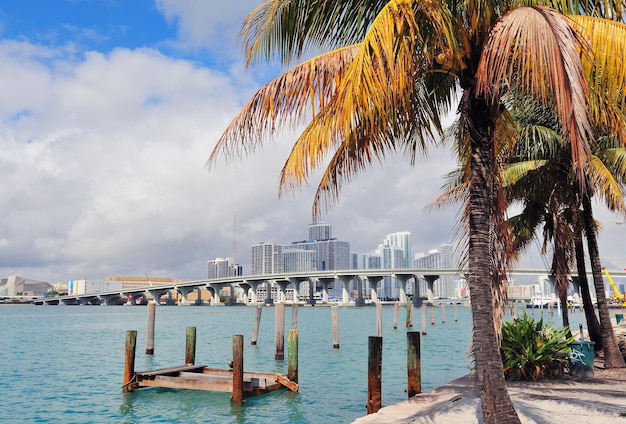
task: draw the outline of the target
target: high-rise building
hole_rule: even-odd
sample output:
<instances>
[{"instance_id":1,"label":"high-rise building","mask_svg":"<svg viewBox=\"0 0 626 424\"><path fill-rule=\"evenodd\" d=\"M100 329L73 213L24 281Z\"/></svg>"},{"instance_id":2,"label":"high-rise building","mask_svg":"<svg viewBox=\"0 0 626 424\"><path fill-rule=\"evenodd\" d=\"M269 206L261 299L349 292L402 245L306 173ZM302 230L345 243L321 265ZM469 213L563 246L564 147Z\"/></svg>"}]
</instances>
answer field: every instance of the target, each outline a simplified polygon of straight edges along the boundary
<instances>
[{"instance_id":1,"label":"high-rise building","mask_svg":"<svg viewBox=\"0 0 626 424\"><path fill-rule=\"evenodd\" d=\"M208 279L224 278L234 276L242 275L242 267L238 264L233 263L232 258L217 258L208 261Z\"/></svg>"},{"instance_id":2,"label":"high-rise building","mask_svg":"<svg viewBox=\"0 0 626 424\"><path fill-rule=\"evenodd\" d=\"M284 272L283 246L267 242L263 242L252 246L252 267L251 274L256 275L275 274Z\"/></svg>"},{"instance_id":3,"label":"high-rise building","mask_svg":"<svg viewBox=\"0 0 626 424\"><path fill-rule=\"evenodd\" d=\"M316 270L316 252L312 250L293 248L287 248L283 250L284 264L284 272L304 272Z\"/></svg>"},{"instance_id":4,"label":"high-rise building","mask_svg":"<svg viewBox=\"0 0 626 424\"><path fill-rule=\"evenodd\" d=\"M337 270L352 269L352 258L350 252L350 246L349 242L340 241L335 238L331 238L332 233L330 225L321 223L309 224L309 239L300 241L293 242L289 245L284 246L284 250L299 249L315 251L315 270Z\"/></svg>"},{"instance_id":5,"label":"high-rise building","mask_svg":"<svg viewBox=\"0 0 626 424\"><path fill-rule=\"evenodd\" d=\"M452 244L443 244L437 248L425 252L420 252L415 255L414 264L415 268L424 269L454 269L458 267L454 264L453 249ZM434 284L433 295L444 298L455 296L455 282L452 276L442 275ZM425 294L425 284L423 281L419 291Z\"/></svg>"},{"instance_id":6,"label":"high-rise building","mask_svg":"<svg viewBox=\"0 0 626 424\"><path fill-rule=\"evenodd\" d=\"M411 247L411 243L410 232L404 231L386 235L376 252L380 259L380 268L385 269L401 269L410 267ZM385 298L398 298L400 289L401 282L394 278L390 277L384 277L378 292L379 296Z\"/></svg>"},{"instance_id":7,"label":"high-rise building","mask_svg":"<svg viewBox=\"0 0 626 424\"><path fill-rule=\"evenodd\" d=\"M332 230L330 224L320 223L314 223L309 225L309 239L307 240L313 241L317 241L328 240L332 238Z\"/></svg>"}]
</instances>

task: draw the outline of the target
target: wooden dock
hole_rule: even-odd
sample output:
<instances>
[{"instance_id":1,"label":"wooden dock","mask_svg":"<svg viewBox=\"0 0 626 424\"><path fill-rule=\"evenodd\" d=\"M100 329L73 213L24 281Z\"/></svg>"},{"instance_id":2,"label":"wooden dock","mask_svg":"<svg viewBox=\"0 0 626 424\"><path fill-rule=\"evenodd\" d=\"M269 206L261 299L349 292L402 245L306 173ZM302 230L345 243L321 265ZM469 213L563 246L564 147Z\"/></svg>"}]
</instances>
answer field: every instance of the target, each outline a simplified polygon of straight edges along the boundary
<instances>
[{"instance_id":1,"label":"wooden dock","mask_svg":"<svg viewBox=\"0 0 626 424\"><path fill-rule=\"evenodd\" d=\"M189 345L195 346L195 340L187 340L187 359L192 359L187 364L145 371L135 372L134 366L136 339L136 331L130 329L126 336L126 349L123 391L131 392L139 388L152 387L199 390L231 393L231 402L240 403L246 398L260 395L285 388L295 392L300 391L297 382L297 370L290 369L294 366L297 367L297 358L294 362L295 366L290 362L289 374L283 374L243 370L243 335L233 335L233 356L232 367L228 369L212 368L205 365L194 365L195 352L189 353ZM295 342L297 346L297 331ZM294 376L290 380L289 375ZM295 351L297 356L297 347Z\"/></svg>"},{"instance_id":2,"label":"wooden dock","mask_svg":"<svg viewBox=\"0 0 626 424\"><path fill-rule=\"evenodd\" d=\"M232 369L226 369L212 368L205 365L182 365L146 371L134 372L135 377L132 383L136 388L149 387L160 387L178 389L187 389L233 393L233 378L235 374ZM296 392L300 389L297 384L288 379L286 374L277 374L264 372L244 371L243 376L243 396L246 398L286 388Z\"/></svg>"}]
</instances>

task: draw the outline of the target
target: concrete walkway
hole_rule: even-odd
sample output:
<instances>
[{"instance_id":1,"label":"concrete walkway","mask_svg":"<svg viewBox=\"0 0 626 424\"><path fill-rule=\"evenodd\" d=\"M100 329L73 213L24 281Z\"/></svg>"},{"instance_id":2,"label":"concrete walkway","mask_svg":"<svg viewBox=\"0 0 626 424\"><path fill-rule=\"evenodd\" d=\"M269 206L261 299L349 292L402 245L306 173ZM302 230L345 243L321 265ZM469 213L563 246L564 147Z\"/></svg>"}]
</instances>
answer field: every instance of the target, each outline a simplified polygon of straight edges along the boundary
<instances>
[{"instance_id":1,"label":"concrete walkway","mask_svg":"<svg viewBox=\"0 0 626 424\"><path fill-rule=\"evenodd\" d=\"M596 372L596 378L580 379L567 376L561 379L536 382L513 382L507 383L508 390L522 423L581 424L626 423L626 380L620 376L616 378L600 376ZM354 420L356 424L417 423L466 424L483 423L478 389L474 388L473 379L467 375L429 393L423 393L403 402L382 408L379 412Z\"/></svg>"}]
</instances>

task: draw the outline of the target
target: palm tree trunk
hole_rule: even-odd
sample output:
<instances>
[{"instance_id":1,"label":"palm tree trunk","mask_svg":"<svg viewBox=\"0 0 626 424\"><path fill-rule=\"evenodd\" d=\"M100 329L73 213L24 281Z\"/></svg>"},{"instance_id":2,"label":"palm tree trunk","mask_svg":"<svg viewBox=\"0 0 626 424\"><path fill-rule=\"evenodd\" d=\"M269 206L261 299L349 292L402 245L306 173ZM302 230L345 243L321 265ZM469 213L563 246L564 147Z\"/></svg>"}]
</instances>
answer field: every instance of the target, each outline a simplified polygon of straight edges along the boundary
<instances>
[{"instance_id":1,"label":"palm tree trunk","mask_svg":"<svg viewBox=\"0 0 626 424\"><path fill-rule=\"evenodd\" d=\"M587 323L587 327L590 339L595 342L595 349L598 350L602 348L601 328L595 312L594 306L591 297L586 273L584 248L582 240L582 227L578 205L578 197L571 204L572 216L572 221L574 233L574 241L576 258L577 270L583 303L583 307L585 314Z\"/></svg>"},{"instance_id":2,"label":"palm tree trunk","mask_svg":"<svg viewBox=\"0 0 626 424\"><path fill-rule=\"evenodd\" d=\"M604 362L605 368L625 368L626 364L617 343L609 313L603 278L594 222L591 202L589 196L585 194L582 199L583 207L583 217L594 283L596 291L597 302L600 319L601 334L602 344L604 348Z\"/></svg>"},{"instance_id":3,"label":"palm tree trunk","mask_svg":"<svg viewBox=\"0 0 626 424\"><path fill-rule=\"evenodd\" d=\"M473 325L473 346L476 374L480 390L483 413L484 424L520 423L506 387L494 318L494 297L491 274L493 254L491 250L490 226L492 222L491 213L496 212L492 194L493 182L493 135L495 126L494 107L482 99L473 97L466 92L465 103L470 121L471 155L471 173L469 203L469 280Z\"/></svg>"}]
</instances>

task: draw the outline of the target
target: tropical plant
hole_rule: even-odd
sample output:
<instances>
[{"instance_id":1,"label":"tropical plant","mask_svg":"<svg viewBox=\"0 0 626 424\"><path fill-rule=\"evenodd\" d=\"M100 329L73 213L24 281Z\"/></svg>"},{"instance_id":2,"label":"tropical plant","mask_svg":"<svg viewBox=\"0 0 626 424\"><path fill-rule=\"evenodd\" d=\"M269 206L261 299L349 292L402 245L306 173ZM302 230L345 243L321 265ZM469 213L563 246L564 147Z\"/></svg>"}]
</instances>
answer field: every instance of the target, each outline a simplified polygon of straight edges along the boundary
<instances>
[{"instance_id":1,"label":"tropical plant","mask_svg":"<svg viewBox=\"0 0 626 424\"><path fill-rule=\"evenodd\" d=\"M502 341L500 349L504 368L504 373L507 380L529 380L533 381L560 376L567 365L568 344L573 341L574 337L567 337L568 327L557 329L550 323L544 324L543 319L535 320L530 316L524 315L523 317L504 322L502 329Z\"/></svg>"},{"instance_id":2,"label":"tropical plant","mask_svg":"<svg viewBox=\"0 0 626 424\"><path fill-rule=\"evenodd\" d=\"M267 0L247 17L241 34L249 65L260 57L277 58L287 64L309 49L332 49L289 70L258 91L227 128L208 160L212 164L221 154L229 158L252 152L278 130L309 122L293 147L282 171L281 191L296 188L308 178L312 169L326 166L312 207L315 219L338 197L341 186L373 162L383 160L388 152L403 151L410 161L441 137L443 116L456 107L461 123L457 139L468 147L471 157L466 214L467 230L467 266L472 308L475 364L485 423L520 422L506 389L497 335L498 321L493 309L506 297L503 285L512 253L504 221L506 204L495 159L504 140L496 137L496 126L505 109L501 96L513 87L552 107L571 148L572 164L581 176L589 160L590 115L611 128L617 126L623 104L620 88L626 79L620 54L626 42L626 28L601 18L621 18L621 3L575 1L554 3L560 12L532 1L529 6L507 0L372 0ZM573 16L584 12L597 17Z\"/></svg>"}]
</instances>

